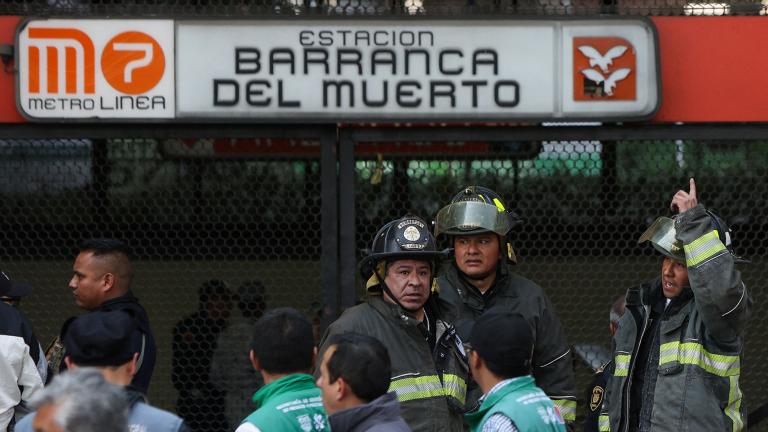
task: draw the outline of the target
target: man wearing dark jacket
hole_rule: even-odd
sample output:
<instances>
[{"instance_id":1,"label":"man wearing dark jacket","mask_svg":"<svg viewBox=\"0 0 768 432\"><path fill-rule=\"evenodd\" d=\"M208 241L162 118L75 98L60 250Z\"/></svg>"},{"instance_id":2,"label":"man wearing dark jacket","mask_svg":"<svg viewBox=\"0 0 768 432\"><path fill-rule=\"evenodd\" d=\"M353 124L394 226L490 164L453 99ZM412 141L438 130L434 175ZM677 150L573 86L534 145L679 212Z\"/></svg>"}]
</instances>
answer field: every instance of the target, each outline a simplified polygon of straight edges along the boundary
<instances>
[{"instance_id":1,"label":"man wearing dark jacket","mask_svg":"<svg viewBox=\"0 0 768 432\"><path fill-rule=\"evenodd\" d=\"M454 196L451 203L438 212L435 222L435 236L445 235L449 237L454 248L454 258L437 280L438 287L441 297L454 305L459 310L455 325L462 340L468 340L474 321L485 311L493 307L500 307L508 311L521 314L530 324L534 330L533 374L537 385L551 398L567 422L575 422L576 406L576 394L571 355L559 320L552 304L542 289L535 283L514 273L511 264L516 263L516 256L508 237L509 231L521 221L516 214L505 208L501 198L496 192L481 186L469 186ZM479 398L479 391L474 390L469 399Z\"/></svg>"},{"instance_id":2,"label":"man wearing dark jacket","mask_svg":"<svg viewBox=\"0 0 768 432\"><path fill-rule=\"evenodd\" d=\"M456 315L453 307L432 293L432 281L437 259L444 255L437 251L434 239L423 219L413 216L406 216L385 224L374 237L370 253L360 264L362 275L368 280L366 284L369 295L366 302L346 310L339 319L330 325L321 342L321 353L327 349L332 336L349 332L365 334L380 340L388 350L391 362L390 391L396 392L404 419L415 432L463 432L463 416L468 380L468 365L463 346L452 323Z\"/></svg>"},{"instance_id":3,"label":"man wearing dark jacket","mask_svg":"<svg viewBox=\"0 0 768 432\"><path fill-rule=\"evenodd\" d=\"M64 360L70 370L88 367L96 368L108 382L122 386L129 409L128 422L130 431L157 432L189 432L182 419L171 413L148 405L143 394L129 386L138 367L139 352L133 348L140 342L142 335L131 312L119 310L107 312L94 311L69 320L64 324L61 337L67 354ZM20 421L16 428L16 432L32 432L36 413L32 413Z\"/></svg>"},{"instance_id":4,"label":"man wearing dark jacket","mask_svg":"<svg viewBox=\"0 0 768 432\"><path fill-rule=\"evenodd\" d=\"M350 332L333 336L327 344L320 368L320 376L317 380L317 386L321 389L324 407L329 415L328 419L332 432L410 432L411 430L400 415L400 407L395 393L387 393L390 379L391 366L388 352L382 343L375 338L357 333Z\"/></svg>"},{"instance_id":5,"label":"man wearing dark jacket","mask_svg":"<svg viewBox=\"0 0 768 432\"><path fill-rule=\"evenodd\" d=\"M648 241L664 255L660 276L649 283L628 290L626 297L626 312L620 320L614 340L614 372L609 382L599 421L600 431L650 431L659 432L698 431L741 431L746 429L739 379L744 329L751 312L752 300L735 265L740 259L733 252L730 231L724 221L698 203L695 182L691 178L689 192L679 190L672 199L671 209L679 213L675 218L659 217L640 238L640 242Z\"/></svg>"},{"instance_id":6,"label":"man wearing dark jacket","mask_svg":"<svg viewBox=\"0 0 768 432\"><path fill-rule=\"evenodd\" d=\"M136 325L142 336L134 348L139 354L136 373L131 383L139 391L146 394L156 361L156 343L146 312L131 291L131 285L133 277L133 269L129 259L128 247L123 242L113 239L88 239L81 244L79 253L73 265L73 275L69 283L77 306L87 311L98 311L105 312L121 310L130 311ZM54 343L54 349L46 353L53 371L66 369L66 365L59 364L66 354L60 343Z\"/></svg>"}]
</instances>

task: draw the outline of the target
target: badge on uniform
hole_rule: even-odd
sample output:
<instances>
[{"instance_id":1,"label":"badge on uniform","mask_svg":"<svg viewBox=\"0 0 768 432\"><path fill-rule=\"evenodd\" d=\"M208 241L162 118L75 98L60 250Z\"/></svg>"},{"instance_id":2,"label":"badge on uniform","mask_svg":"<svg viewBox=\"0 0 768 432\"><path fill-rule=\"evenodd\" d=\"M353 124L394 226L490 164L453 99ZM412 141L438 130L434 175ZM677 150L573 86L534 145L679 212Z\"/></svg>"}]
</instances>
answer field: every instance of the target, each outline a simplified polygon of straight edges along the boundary
<instances>
[{"instance_id":1,"label":"badge on uniform","mask_svg":"<svg viewBox=\"0 0 768 432\"><path fill-rule=\"evenodd\" d=\"M604 389L599 386L595 386L593 389L591 398L590 403L590 407L591 411L596 411L601 405L604 393Z\"/></svg>"}]
</instances>

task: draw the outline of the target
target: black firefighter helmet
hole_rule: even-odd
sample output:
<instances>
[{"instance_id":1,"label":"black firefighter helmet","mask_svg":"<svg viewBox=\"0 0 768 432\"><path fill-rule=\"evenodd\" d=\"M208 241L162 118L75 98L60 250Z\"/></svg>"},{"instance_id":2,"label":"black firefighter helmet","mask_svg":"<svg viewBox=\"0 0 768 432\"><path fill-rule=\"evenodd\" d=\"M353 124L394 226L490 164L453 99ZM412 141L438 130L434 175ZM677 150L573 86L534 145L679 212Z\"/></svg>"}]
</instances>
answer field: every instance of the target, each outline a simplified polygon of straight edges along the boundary
<instances>
[{"instance_id":1,"label":"black firefighter helmet","mask_svg":"<svg viewBox=\"0 0 768 432\"><path fill-rule=\"evenodd\" d=\"M499 236L500 242L501 254L511 261L516 263L516 257L510 241L508 235L512 228L522 222L519 216L505 207L499 194L490 189L480 186L468 186L454 196L449 204L438 211L435 222L435 236L446 235L450 236L463 235L471 235L492 232Z\"/></svg>"},{"instance_id":2,"label":"black firefighter helmet","mask_svg":"<svg viewBox=\"0 0 768 432\"><path fill-rule=\"evenodd\" d=\"M378 262L389 262L402 259L411 259L428 261L433 269L433 275L438 260L446 255L446 251L438 251L435 240L425 221L417 216L407 215L389 222L379 229L372 241L371 247L367 255L360 261L360 271L362 276L367 279L371 279L375 276L375 280L367 284L368 289L383 282L383 276L377 269Z\"/></svg>"}]
</instances>

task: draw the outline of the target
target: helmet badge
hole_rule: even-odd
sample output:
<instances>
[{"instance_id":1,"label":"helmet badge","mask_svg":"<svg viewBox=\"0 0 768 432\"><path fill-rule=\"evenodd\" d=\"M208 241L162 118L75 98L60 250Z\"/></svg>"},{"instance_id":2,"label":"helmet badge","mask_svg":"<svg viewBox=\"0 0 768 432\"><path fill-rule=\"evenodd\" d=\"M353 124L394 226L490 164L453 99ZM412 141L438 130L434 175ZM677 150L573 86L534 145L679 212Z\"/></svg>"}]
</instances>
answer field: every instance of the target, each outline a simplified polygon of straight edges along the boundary
<instances>
[{"instance_id":1,"label":"helmet badge","mask_svg":"<svg viewBox=\"0 0 768 432\"><path fill-rule=\"evenodd\" d=\"M406 240L413 242L418 241L421 236L421 234L417 228L411 225L404 229L403 236L404 236Z\"/></svg>"}]
</instances>

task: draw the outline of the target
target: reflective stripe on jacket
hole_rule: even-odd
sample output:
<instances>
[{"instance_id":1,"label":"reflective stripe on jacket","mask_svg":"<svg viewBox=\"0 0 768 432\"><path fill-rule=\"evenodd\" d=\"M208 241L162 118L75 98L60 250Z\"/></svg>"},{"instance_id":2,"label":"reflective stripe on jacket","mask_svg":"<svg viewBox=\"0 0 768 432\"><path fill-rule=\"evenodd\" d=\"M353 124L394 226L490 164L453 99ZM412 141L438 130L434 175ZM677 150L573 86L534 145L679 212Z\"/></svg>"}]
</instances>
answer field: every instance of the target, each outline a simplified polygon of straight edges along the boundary
<instances>
[{"instance_id":1,"label":"reflective stripe on jacket","mask_svg":"<svg viewBox=\"0 0 768 432\"><path fill-rule=\"evenodd\" d=\"M366 302L346 310L338 320L331 324L323 337L320 350L322 354L330 336L347 332L357 332L377 338L387 347L391 360L392 376L389 390L395 392L400 403L402 417L415 432L426 431L463 431L462 410L466 397L468 366L460 341L451 344L447 357L440 368L436 366L438 362L422 332L417 326L419 322L396 305L385 302L380 296L370 296ZM452 307L434 295L429 300L430 310L437 315L433 320L437 326L437 343L451 331Z\"/></svg>"},{"instance_id":2,"label":"reflective stripe on jacket","mask_svg":"<svg viewBox=\"0 0 768 432\"><path fill-rule=\"evenodd\" d=\"M679 216L675 223L678 240L683 241L693 299L675 313L664 316L659 326L659 364L647 365L658 373L652 400L653 409L648 420L653 432L718 431L741 431L746 429L744 408L741 402L742 396L739 386L740 362L743 345L743 330L750 313L752 301L742 281L740 273L734 267L734 259L714 233L710 220L702 205L697 206ZM615 336L615 371L610 381L599 423L600 431L626 431L631 429L628 423L633 372L637 366L635 359L644 332L648 325L648 317L652 300L661 290L661 280L657 279L651 283L627 290L627 311L619 322L619 329Z\"/></svg>"}]
</instances>

